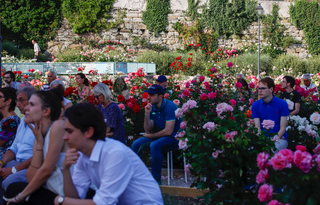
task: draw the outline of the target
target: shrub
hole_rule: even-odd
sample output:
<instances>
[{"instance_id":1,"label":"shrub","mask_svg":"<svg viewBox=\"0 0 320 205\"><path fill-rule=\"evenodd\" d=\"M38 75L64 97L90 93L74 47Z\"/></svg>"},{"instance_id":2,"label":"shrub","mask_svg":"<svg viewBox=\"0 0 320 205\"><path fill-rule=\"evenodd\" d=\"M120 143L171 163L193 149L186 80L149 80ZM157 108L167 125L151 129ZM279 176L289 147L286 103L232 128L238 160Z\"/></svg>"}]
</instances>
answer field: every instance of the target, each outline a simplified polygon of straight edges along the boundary
<instances>
[{"instance_id":1,"label":"shrub","mask_svg":"<svg viewBox=\"0 0 320 205\"><path fill-rule=\"evenodd\" d=\"M293 72L292 74L295 75L300 75L306 72L305 63L304 61L300 59L295 56L291 55L281 54L283 55L278 56L278 58L274 59L273 64L276 68L273 73L273 75L280 75L282 74L282 70L281 69L287 68L292 68Z\"/></svg>"},{"instance_id":2,"label":"shrub","mask_svg":"<svg viewBox=\"0 0 320 205\"><path fill-rule=\"evenodd\" d=\"M8 56L9 55L17 56L17 54L19 50L16 46L17 45L13 42L9 41L4 41L2 44L2 49L7 52Z\"/></svg>"}]
</instances>

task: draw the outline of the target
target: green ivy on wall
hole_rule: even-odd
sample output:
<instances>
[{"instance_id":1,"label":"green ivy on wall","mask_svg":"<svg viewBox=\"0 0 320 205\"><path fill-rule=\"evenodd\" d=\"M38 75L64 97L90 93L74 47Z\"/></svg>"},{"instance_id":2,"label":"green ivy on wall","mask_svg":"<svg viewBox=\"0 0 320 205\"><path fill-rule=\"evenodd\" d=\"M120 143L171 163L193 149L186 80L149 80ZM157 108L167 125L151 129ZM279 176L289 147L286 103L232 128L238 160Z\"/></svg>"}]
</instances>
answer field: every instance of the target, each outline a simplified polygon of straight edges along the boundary
<instances>
[{"instance_id":1,"label":"green ivy on wall","mask_svg":"<svg viewBox=\"0 0 320 205\"><path fill-rule=\"evenodd\" d=\"M28 0L12 0L8 1L2 0L0 4L0 7L2 19L2 31L3 39L7 41L13 41L20 47L32 47L31 40L35 39L38 43L43 51L47 48L46 42L53 38L57 29L60 25L61 21L61 4L60 0L48 0L44 1Z\"/></svg>"},{"instance_id":2,"label":"green ivy on wall","mask_svg":"<svg viewBox=\"0 0 320 205\"><path fill-rule=\"evenodd\" d=\"M110 19L110 12L113 6L114 0L63 0L62 7L62 11L64 15L67 19L74 32L79 34L82 33L93 32L97 33L103 29L108 29L115 26L122 22L112 23L107 23L107 20Z\"/></svg>"},{"instance_id":3,"label":"green ivy on wall","mask_svg":"<svg viewBox=\"0 0 320 205\"><path fill-rule=\"evenodd\" d=\"M320 53L320 10L319 3L318 3L314 1L312 2L304 0L297 0L294 5L292 4L289 9L290 17L295 26L300 29L303 29L305 36L306 42L308 46L309 52L313 55L319 55Z\"/></svg>"},{"instance_id":4,"label":"green ivy on wall","mask_svg":"<svg viewBox=\"0 0 320 205\"><path fill-rule=\"evenodd\" d=\"M154 32L155 35L157 35L161 32L166 30L166 28L168 25L168 14L171 12L170 7L170 0L147 0L147 5L146 10L143 14L142 18L145 25L147 26L148 30Z\"/></svg>"}]
</instances>

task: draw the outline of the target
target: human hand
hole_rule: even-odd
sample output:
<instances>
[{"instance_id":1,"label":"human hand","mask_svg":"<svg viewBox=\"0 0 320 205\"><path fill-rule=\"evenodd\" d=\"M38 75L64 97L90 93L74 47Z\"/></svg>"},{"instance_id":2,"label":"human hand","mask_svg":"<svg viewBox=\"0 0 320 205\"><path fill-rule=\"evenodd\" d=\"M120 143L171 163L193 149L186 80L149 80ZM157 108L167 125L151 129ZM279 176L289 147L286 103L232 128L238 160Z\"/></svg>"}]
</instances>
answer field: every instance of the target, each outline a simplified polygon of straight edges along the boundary
<instances>
[{"instance_id":1,"label":"human hand","mask_svg":"<svg viewBox=\"0 0 320 205\"><path fill-rule=\"evenodd\" d=\"M8 168L1 168L0 171L0 176L4 179L8 177L8 176L12 174L12 170L11 172L12 167Z\"/></svg>"},{"instance_id":2,"label":"human hand","mask_svg":"<svg viewBox=\"0 0 320 205\"><path fill-rule=\"evenodd\" d=\"M152 135L152 133L144 133L143 136L147 138L151 138L149 139L153 138Z\"/></svg>"},{"instance_id":3,"label":"human hand","mask_svg":"<svg viewBox=\"0 0 320 205\"><path fill-rule=\"evenodd\" d=\"M150 103L148 103L145 107L145 113L146 115L151 113L152 108L152 104Z\"/></svg>"},{"instance_id":4,"label":"human hand","mask_svg":"<svg viewBox=\"0 0 320 205\"><path fill-rule=\"evenodd\" d=\"M72 148L68 150L67 150L65 158L63 164L63 169L69 169L72 165L76 163L80 155L77 151L76 149Z\"/></svg>"},{"instance_id":5,"label":"human hand","mask_svg":"<svg viewBox=\"0 0 320 205\"><path fill-rule=\"evenodd\" d=\"M109 132L107 133L106 134L107 137L110 137L115 134L113 132Z\"/></svg>"},{"instance_id":6,"label":"human hand","mask_svg":"<svg viewBox=\"0 0 320 205\"><path fill-rule=\"evenodd\" d=\"M22 197L20 192L19 194L12 198L4 199L7 201L7 205L8 205L12 202L13 203L19 203L24 201L25 199L25 197Z\"/></svg>"},{"instance_id":7,"label":"human hand","mask_svg":"<svg viewBox=\"0 0 320 205\"><path fill-rule=\"evenodd\" d=\"M38 143L42 143L43 145L43 136L41 130L42 127L40 121L37 121L33 122L33 120L31 119L27 119L26 117L25 122L32 131L35 136L35 140L36 139ZM31 123L34 123L34 126L33 127Z\"/></svg>"}]
</instances>

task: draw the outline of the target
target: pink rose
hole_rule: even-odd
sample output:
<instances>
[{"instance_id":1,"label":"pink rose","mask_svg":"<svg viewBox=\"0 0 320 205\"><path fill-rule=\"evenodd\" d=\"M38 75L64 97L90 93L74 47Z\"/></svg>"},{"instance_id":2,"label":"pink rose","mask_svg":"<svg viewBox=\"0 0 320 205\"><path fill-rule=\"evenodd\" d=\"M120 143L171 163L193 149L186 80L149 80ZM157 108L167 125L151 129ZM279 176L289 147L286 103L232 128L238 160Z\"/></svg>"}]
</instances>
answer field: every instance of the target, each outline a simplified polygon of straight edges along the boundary
<instances>
[{"instance_id":1,"label":"pink rose","mask_svg":"<svg viewBox=\"0 0 320 205\"><path fill-rule=\"evenodd\" d=\"M203 93L200 95L200 99L203 101L207 99L208 97L206 93Z\"/></svg>"},{"instance_id":2,"label":"pink rose","mask_svg":"<svg viewBox=\"0 0 320 205\"><path fill-rule=\"evenodd\" d=\"M320 144L319 144L314 148L313 152L316 154L319 154L320 152Z\"/></svg>"},{"instance_id":3,"label":"pink rose","mask_svg":"<svg viewBox=\"0 0 320 205\"><path fill-rule=\"evenodd\" d=\"M273 200L271 201L266 205L283 205L283 204L277 201L277 200Z\"/></svg>"},{"instance_id":4,"label":"pink rose","mask_svg":"<svg viewBox=\"0 0 320 205\"><path fill-rule=\"evenodd\" d=\"M262 124L263 128L268 129L272 129L274 127L275 123L273 120L263 120Z\"/></svg>"},{"instance_id":5,"label":"pink rose","mask_svg":"<svg viewBox=\"0 0 320 205\"><path fill-rule=\"evenodd\" d=\"M217 159L219 154L223 153L224 152L220 150L216 150L216 151L212 153L212 157L215 159Z\"/></svg>"},{"instance_id":6,"label":"pink rose","mask_svg":"<svg viewBox=\"0 0 320 205\"><path fill-rule=\"evenodd\" d=\"M287 157L289 163L292 163L293 161L293 151L292 151L288 149L283 149L278 152L280 153L286 157Z\"/></svg>"},{"instance_id":7,"label":"pink rose","mask_svg":"<svg viewBox=\"0 0 320 205\"><path fill-rule=\"evenodd\" d=\"M291 163L290 163L288 158L284 155L281 153L279 152L273 156L270 160L270 164L272 165L273 169L277 170L281 170L288 167L291 167Z\"/></svg>"},{"instance_id":8,"label":"pink rose","mask_svg":"<svg viewBox=\"0 0 320 205\"><path fill-rule=\"evenodd\" d=\"M249 83L249 88L251 89L255 88L255 84L252 82Z\"/></svg>"},{"instance_id":9,"label":"pink rose","mask_svg":"<svg viewBox=\"0 0 320 205\"><path fill-rule=\"evenodd\" d=\"M219 103L216 108L216 110L219 117L223 112L233 111L233 107L226 103Z\"/></svg>"},{"instance_id":10,"label":"pink rose","mask_svg":"<svg viewBox=\"0 0 320 205\"><path fill-rule=\"evenodd\" d=\"M212 99L216 98L217 95L216 92L210 92L208 95L209 100L210 99Z\"/></svg>"},{"instance_id":11,"label":"pink rose","mask_svg":"<svg viewBox=\"0 0 320 205\"><path fill-rule=\"evenodd\" d=\"M318 112L314 112L310 117L310 119L312 123L317 125L320 124L320 114Z\"/></svg>"},{"instance_id":12,"label":"pink rose","mask_svg":"<svg viewBox=\"0 0 320 205\"><path fill-rule=\"evenodd\" d=\"M185 87L188 88L190 87L190 82L186 82Z\"/></svg>"},{"instance_id":13,"label":"pink rose","mask_svg":"<svg viewBox=\"0 0 320 205\"><path fill-rule=\"evenodd\" d=\"M190 96L190 91L188 90L184 90L183 93L183 95L187 97Z\"/></svg>"},{"instance_id":14,"label":"pink rose","mask_svg":"<svg viewBox=\"0 0 320 205\"><path fill-rule=\"evenodd\" d=\"M179 107L176 111L175 109L175 114L176 118L179 118L177 119L181 118L182 114L183 116L183 112Z\"/></svg>"},{"instance_id":15,"label":"pink rose","mask_svg":"<svg viewBox=\"0 0 320 205\"><path fill-rule=\"evenodd\" d=\"M128 108L133 108L134 104L130 101L127 101L126 104Z\"/></svg>"},{"instance_id":16,"label":"pink rose","mask_svg":"<svg viewBox=\"0 0 320 205\"><path fill-rule=\"evenodd\" d=\"M228 62L227 65L229 68L233 67L233 63L232 62Z\"/></svg>"},{"instance_id":17,"label":"pink rose","mask_svg":"<svg viewBox=\"0 0 320 205\"><path fill-rule=\"evenodd\" d=\"M259 184L265 183L266 179L269 177L268 173L268 169L263 169L265 170L260 170L257 176L256 177L256 182Z\"/></svg>"},{"instance_id":18,"label":"pink rose","mask_svg":"<svg viewBox=\"0 0 320 205\"><path fill-rule=\"evenodd\" d=\"M180 123L180 129L186 129L186 123L184 121Z\"/></svg>"},{"instance_id":19,"label":"pink rose","mask_svg":"<svg viewBox=\"0 0 320 205\"><path fill-rule=\"evenodd\" d=\"M125 110L125 105L121 103L122 104L118 104L119 109L124 110Z\"/></svg>"},{"instance_id":20,"label":"pink rose","mask_svg":"<svg viewBox=\"0 0 320 205\"><path fill-rule=\"evenodd\" d=\"M203 129L207 129L209 131L214 131L216 126L215 127L215 123L213 122L207 122L207 123L203 125Z\"/></svg>"},{"instance_id":21,"label":"pink rose","mask_svg":"<svg viewBox=\"0 0 320 205\"><path fill-rule=\"evenodd\" d=\"M312 95L314 96L311 96L311 99L316 102L318 101L318 97L316 95Z\"/></svg>"},{"instance_id":22,"label":"pink rose","mask_svg":"<svg viewBox=\"0 0 320 205\"><path fill-rule=\"evenodd\" d=\"M197 102L193 100L189 100L188 99L187 104L190 109L197 107Z\"/></svg>"},{"instance_id":23,"label":"pink rose","mask_svg":"<svg viewBox=\"0 0 320 205\"><path fill-rule=\"evenodd\" d=\"M175 136L176 139L180 140L185 136L186 132L184 131L180 131L182 132L177 132L177 134Z\"/></svg>"},{"instance_id":24,"label":"pink rose","mask_svg":"<svg viewBox=\"0 0 320 205\"><path fill-rule=\"evenodd\" d=\"M302 170L305 173L309 172L312 166L312 158L311 154L305 151L298 150L294 152L294 160L293 160L296 166Z\"/></svg>"},{"instance_id":25,"label":"pink rose","mask_svg":"<svg viewBox=\"0 0 320 205\"><path fill-rule=\"evenodd\" d=\"M185 140L179 140L179 144L177 145L179 145L179 149L186 150L188 147L187 143L188 141L187 137Z\"/></svg>"},{"instance_id":26,"label":"pink rose","mask_svg":"<svg viewBox=\"0 0 320 205\"><path fill-rule=\"evenodd\" d=\"M178 107L180 105L180 101L177 99L173 100L173 101Z\"/></svg>"},{"instance_id":27,"label":"pink rose","mask_svg":"<svg viewBox=\"0 0 320 205\"><path fill-rule=\"evenodd\" d=\"M231 98L230 103L233 107L234 106L237 104L236 100L232 99Z\"/></svg>"},{"instance_id":28,"label":"pink rose","mask_svg":"<svg viewBox=\"0 0 320 205\"><path fill-rule=\"evenodd\" d=\"M234 136L237 135L237 131L233 131L225 134L225 138L227 142L234 142Z\"/></svg>"},{"instance_id":29,"label":"pink rose","mask_svg":"<svg viewBox=\"0 0 320 205\"><path fill-rule=\"evenodd\" d=\"M242 88L242 83L238 82L236 82L235 87L238 88Z\"/></svg>"},{"instance_id":30,"label":"pink rose","mask_svg":"<svg viewBox=\"0 0 320 205\"><path fill-rule=\"evenodd\" d=\"M296 145L296 150L299 150L303 152L307 150L307 148L305 146L301 145Z\"/></svg>"},{"instance_id":31,"label":"pink rose","mask_svg":"<svg viewBox=\"0 0 320 205\"><path fill-rule=\"evenodd\" d=\"M211 72L216 73L217 71L218 70L214 67L212 67L211 70Z\"/></svg>"},{"instance_id":32,"label":"pink rose","mask_svg":"<svg viewBox=\"0 0 320 205\"><path fill-rule=\"evenodd\" d=\"M206 79L205 78L204 76L200 76L199 78L200 82L202 82Z\"/></svg>"},{"instance_id":33,"label":"pink rose","mask_svg":"<svg viewBox=\"0 0 320 205\"><path fill-rule=\"evenodd\" d=\"M316 161L318 166L317 170L320 171L320 155L316 155L315 160Z\"/></svg>"},{"instance_id":34,"label":"pink rose","mask_svg":"<svg viewBox=\"0 0 320 205\"><path fill-rule=\"evenodd\" d=\"M190 173L190 169L192 169L192 168L191 164L187 163L189 164L186 164L184 168L185 168L185 172L188 173Z\"/></svg>"},{"instance_id":35,"label":"pink rose","mask_svg":"<svg viewBox=\"0 0 320 205\"><path fill-rule=\"evenodd\" d=\"M249 104L250 106L254 103L254 99L250 98L249 100Z\"/></svg>"},{"instance_id":36,"label":"pink rose","mask_svg":"<svg viewBox=\"0 0 320 205\"><path fill-rule=\"evenodd\" d=\"M262 202L266 202L270 200L272 198L273 190L272 186L270 186L266 184L262 185L259 189L258 194L258 199Z\"/></svg>"},{"instance_id":37,"label":"pink rose","mask_svg":"<svg viewBox=\"0 0 320 205\"><path fill-rule=\"evenodd\" d=\"M257 157L257 164L260 169L265 169L263 168L268 167L268 163L267 165L268 159L270 156L269 154L262 152L263 153L259 153Z\"/></svg>"}]
</instances>

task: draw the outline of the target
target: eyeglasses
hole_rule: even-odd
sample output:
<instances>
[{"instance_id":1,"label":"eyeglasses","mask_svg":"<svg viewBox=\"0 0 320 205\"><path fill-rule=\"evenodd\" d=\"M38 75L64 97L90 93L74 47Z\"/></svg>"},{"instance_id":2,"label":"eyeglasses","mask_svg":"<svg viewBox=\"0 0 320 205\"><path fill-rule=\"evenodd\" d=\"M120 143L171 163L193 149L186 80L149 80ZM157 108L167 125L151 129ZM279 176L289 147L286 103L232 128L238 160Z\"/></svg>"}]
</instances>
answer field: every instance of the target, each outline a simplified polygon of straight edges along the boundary
<instances>
[{"instance_id":1,"label":"eyeglasses","mask_svg":"<svg viewBox=\"0 0 320 205\"><path fill-rule=\"evenodd\" d=\"M99 94L101 95L94 95L93 97L97 99L103 94Z\"/></svg>"},{"instance_id":2,"label":"eyeglasses","mask_svg":"<svg viewBox=\"0 0 320 205\"><path fill-rule=\"evenodd\" d=\"M21 98L19 99L17 99L16 102L22 103L28 100L29 99L25 99Z\"/></svg>"},{"instance_id":3,"label":"eyeglasses","mask_svg":"<svg viewBox=\"0 0 320 205\"><path fill-rule=\"evenodd\" d=\"M2 77L5 79L11 79L11 77Z\"/></svg>"},{"instance_id":4,"label":"eyeglasses","mask_svg":"<svg viewBox=\"0 0 320 205\"><path fill-rule=\"evenodd\" d=\"M4 96L0 96L0 100L2 98L6 98Z\"/></svg>"},{"instance_id":5,"label":"eyeglasses","mask_svg":"<svg viewBox=\"0 0 320 205\"><path fill-rule=\"evenodd\" d=\"M267 87L260 87L257 89L261 90L265 90L269 88Z\"/></svg>"}]
</instances>

